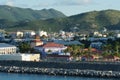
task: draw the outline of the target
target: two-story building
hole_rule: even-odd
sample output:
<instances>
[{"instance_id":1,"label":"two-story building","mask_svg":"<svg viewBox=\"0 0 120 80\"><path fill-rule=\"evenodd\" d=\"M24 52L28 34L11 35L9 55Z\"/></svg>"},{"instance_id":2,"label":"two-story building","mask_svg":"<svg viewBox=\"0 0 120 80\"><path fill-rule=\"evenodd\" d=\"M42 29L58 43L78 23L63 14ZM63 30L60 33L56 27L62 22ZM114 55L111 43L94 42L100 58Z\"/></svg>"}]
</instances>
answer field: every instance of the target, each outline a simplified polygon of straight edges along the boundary
<instances>
[{"instance_id":1,"label":"two-story building","mask_svg":"<svg viewBox=\"0 0 120 80\"><path fill-rule=\"evenodd\" d=\"M41 46L36 46L35 49L40 51L43 52L50 54L59 54L63 52L63 49L64 51L67 47L62 44L60 44L53 42L49 42Z\"/></svg>"},{"instance_id":2,"label":"two-story building","mask_svg":"<svg viewBox=\"0 0 120 80\"><path fill-rule=\"evenodd\" d=\"M12 54L16 53L17 48L16 47L16 46L4 43L0 43L0 54Z\"/></svg>"}]
</instances>

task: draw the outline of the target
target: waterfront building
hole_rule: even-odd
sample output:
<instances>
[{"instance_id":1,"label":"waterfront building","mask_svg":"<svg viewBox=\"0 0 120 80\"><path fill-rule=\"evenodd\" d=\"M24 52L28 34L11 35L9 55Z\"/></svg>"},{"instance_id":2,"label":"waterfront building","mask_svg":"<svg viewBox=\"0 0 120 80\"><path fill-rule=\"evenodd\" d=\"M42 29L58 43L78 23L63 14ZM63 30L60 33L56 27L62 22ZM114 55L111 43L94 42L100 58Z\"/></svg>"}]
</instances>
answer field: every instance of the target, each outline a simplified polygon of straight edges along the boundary
<instances>
[{"instance_id":1,"label":"waterfront building","mask_svg":"<svg viewBox=\"0 0 120 80\"><path fill-rule=\"evenodd\" d=\"M39 61L40 59L40 54L29 54L25 53L23 54L17 53L19 54L1 54L0 56L0 60L11 60L14 61L12 60L17 61Z\"/></svg>"},{"instance_id":2,"label":"waterfront building","mask_svg":"<svg viewBox=\"0 0 120 80\"><path fill-rule=\"evenodd\" d=\"M16 46L4 43L0 43L0 54L12 54L16 53L17 48L16 47Z\"/></svg>"},{"instance_id":3,"label":"waterfront building","mask_svg":"<svg viewBox=\"0 0 120 80\"><path fill-rule=\"evenodd\" d=\"M62 61L60 62L69 61L71 60L71 56L69 55L53 55L49 54L51 55L47 55L47 61Z\"/></svg>"},{"instance_id":4,"label":"waterfront building","mask_svg":"<svg viewBox=\"0 0 120 80\"><path fill-rule=\"evenodd\" d=\"M35 49L45 53L52 54L59 54L63 52L63 49L64 51L67 47L62 44L54 43L56 42L49 42L41 46L36 46Z\"/></svg>"},{"instance_id":5,"label":"waterfront building","mask_svg":"<svg viewBox=\"0 0 120 80\"><path fill-rule=\"evenodd\" d=\"M106 56L102 59L105 61L120 61L120 57L113 55L109 55L107 56Z\"/></svg>"},{"instance_id":6,"label":"waterfront building","mask_svg":"<svg viewBox=\"0 0 120 80\"><path fill-rule=\"evenodd\" d=\"M81 61L89 61L98 60L100 57L96 55L83 55L85 56L81 56Z\"/></svg>"}]
</instances>

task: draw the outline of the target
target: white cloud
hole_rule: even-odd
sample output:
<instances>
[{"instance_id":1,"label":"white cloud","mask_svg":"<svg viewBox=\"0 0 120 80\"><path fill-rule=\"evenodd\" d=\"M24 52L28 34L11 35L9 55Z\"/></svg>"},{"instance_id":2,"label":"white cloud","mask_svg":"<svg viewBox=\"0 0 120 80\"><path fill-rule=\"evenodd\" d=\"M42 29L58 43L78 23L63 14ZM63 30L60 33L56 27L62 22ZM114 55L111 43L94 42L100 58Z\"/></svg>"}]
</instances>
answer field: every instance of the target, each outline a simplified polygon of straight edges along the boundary
<instances>
[{"instance_id":1,"label":"white cloud","mask_svg":"<svg viewBox=\"0 0 120 80\"><path fill-rule=\"evenodd\" d=\"M56 0L57 1L53 0L52 0L53 2L52 3L48 3L44 2L45 3L41 2L43 3L38 3L37 5L33 5L33 7L44 7L57 6L78 6L90 4L92 1L90 0L58 0L60 1Z\"/></svg>"},{"instance_id":2,"label":"white cloud","mask_svg":"<svg viewBox=\"0 0 120 80\"><path fill-rule=\"evenodd\" d=\"M34 7L47 7L52 5L53 4L45 3L40 3L36 5L31 6Z\"/></svg>"},{"instance_id":3,"label":"white cloud","mask_svg":"<svg viewBox=\"0 0 120 80\"><path fill-rule=\"evenodd\" d=\"M83 0L84 3L91 3L91 0Z\"/></svg>"},{"instance_id":4,"label":"white cloud","mask_svg":"<svg viewBox=\"0 0 120 80\"><path fill-rule=\"evenodd\" d=\"M59 5L72 6L79 6L89 4L91 3L91 0L69 0L71 1L66 0L62 0L59 2L55 2L57 3L53 4L59 6L57 5L61 6Z\"/></svg>"},{"instance_id":5,"label":"white cloud","mask_svg":"<svg viewBox=\"0 0 120 80\"><path fill-rule=\"evenodd\" d=\"M7 0L6 5L10 6L14 6L14 1L12 0Z\"/></svg>"}]
</instances>

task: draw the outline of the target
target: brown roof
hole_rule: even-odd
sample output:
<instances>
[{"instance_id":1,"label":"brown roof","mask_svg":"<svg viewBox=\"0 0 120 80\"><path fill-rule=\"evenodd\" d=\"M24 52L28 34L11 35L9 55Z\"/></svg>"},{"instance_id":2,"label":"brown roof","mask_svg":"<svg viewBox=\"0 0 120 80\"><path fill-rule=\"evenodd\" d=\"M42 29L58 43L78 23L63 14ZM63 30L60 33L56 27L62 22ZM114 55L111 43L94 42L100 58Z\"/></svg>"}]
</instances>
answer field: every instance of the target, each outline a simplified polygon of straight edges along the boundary
<instances>
[{"instance_id":1,"label":"brown roof","mask_svg":"<svg viewBox=\"0 0 120 80\"><path fill-rule=\"evenodd\" d=\"M44 48L49 47L64 47L64 45L55 43L53 42L49 42L44 45L43 46Z\"/></svg>"},{"instance_id":2,"label":"brown roof","mask_svg":"<svg viewBox=\"0 0 120 80\"><path fill-rule=\"evenodd\" d=\"M91 51L97 53L95 52L99 53L101 53L103 52L94 48L91 48ZM88 51L88 48L85 48L84 51Z\"/></svg>"},{"instance_id":3,"label":"brown roof","mask_svg":"<svg viewBox=\"0 0 120 80\"><path fill-rule=\"evenodd\" d=\"M92 58L93 60L94 56L92 55L85 55L81 57L84 58Z\"/></svg>"}]
</instances>

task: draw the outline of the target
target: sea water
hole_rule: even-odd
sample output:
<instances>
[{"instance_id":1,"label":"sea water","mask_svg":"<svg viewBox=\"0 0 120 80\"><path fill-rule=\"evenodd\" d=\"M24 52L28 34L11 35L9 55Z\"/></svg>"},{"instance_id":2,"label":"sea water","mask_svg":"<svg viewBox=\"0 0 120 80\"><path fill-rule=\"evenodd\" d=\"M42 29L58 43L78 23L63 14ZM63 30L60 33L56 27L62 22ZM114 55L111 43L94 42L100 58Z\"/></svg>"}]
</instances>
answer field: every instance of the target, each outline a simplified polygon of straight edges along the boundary
<instances>
[{"instance_id":1,"label":"sea water","mask_svg":"<svg viewBox=\"0 0 120 80\"><path fill-rule=\"evenodd\" d=\"M47 75L33 74L23 74L9 73L0 73L0 80L120 80L120 79L108 78L91 78L85 77L71 76L59 76Z\"/></svg>"}]
</instances>

